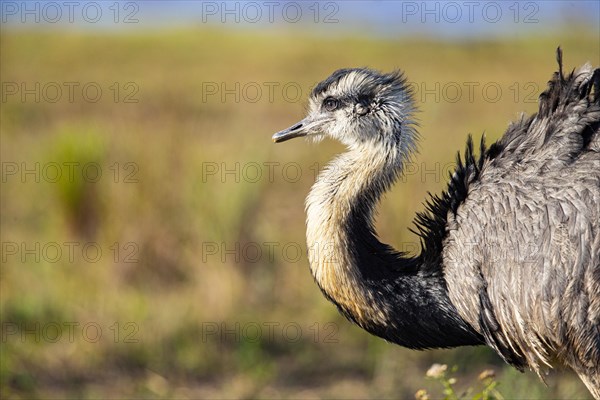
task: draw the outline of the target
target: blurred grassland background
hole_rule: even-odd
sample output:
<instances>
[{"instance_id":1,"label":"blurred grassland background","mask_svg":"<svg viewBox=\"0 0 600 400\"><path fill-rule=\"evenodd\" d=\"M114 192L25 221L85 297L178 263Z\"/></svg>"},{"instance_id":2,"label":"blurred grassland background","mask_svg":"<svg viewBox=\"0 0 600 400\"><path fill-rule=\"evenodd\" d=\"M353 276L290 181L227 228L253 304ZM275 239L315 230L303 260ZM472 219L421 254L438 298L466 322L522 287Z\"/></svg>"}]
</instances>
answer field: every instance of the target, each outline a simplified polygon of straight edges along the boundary
<instances>
[{"instance_id":1,"label":"blurred grassland background","mask_svg":"<svg viewBox=\"0 0 600 400\"><path fill-rule=\"evenodd\" d=\"M316 173L342 146L329 142L313 145L301 140L274 146L269 136L301 118L310 87L339 67L368 66L385 71L400 67L417 86L422 142L413 170L383 201L377 223L382 240L402 249L415 251L417 238L407 230L428 192L438 192L445 186L447 171L470 132L477 140L484 131L489 142L497 139L521 111L534 112L537 97L556 68L555 47L563 46L566 70L588 61L600 64L598 33L581 29L515 39L447 42L421 38L320 37L294 32L271 34L204 27L196 29L169 29L153 32L49 32L5 29L0 37L2 82L59 83L64 91L57 103L7 94L0 109L3 166L20 168L16 175L3 175L1 195L2 268L0 274L0 306L2 330L0 381L2 398L258 398L369 397L412 398L417 389L433 386L422 377L434 361L459 366L458 386L470 384L483 368L495 368L506 398L589 398L589 394L573 374L552 374L546 387L531 373L521 374L503 364L493 352L483 347L420 352L403 349L372 337L343 319L319 292L309 272L306 254L296 255L298 245L305 251L303 202ZM49 164L101 166L102 176L94 183L76 166L72 180L63 167L61 177L50 183L43 171ZM64 82L97 83L103 91L98 102L87 101L78 88L71 103ZM486 100L481 87L490 82L503 89L498 101ZM440 88L449 83L463 89L457 102L450 86L445 96ZM287 82L302 89L301 95L281 92ZM237 95L222 96L221 84L233 89L238 81ZM103 251L95 262L95 253L81 251L89 243ZM21 167L33 169L39 162L39 173L22 176ZM63 255L56 261L50 243L58 243ZM478 82L471 100L465 82ZM38 242L37 256L26 255L22 247L34 248ZM272 102L265 83L275 82ZM17 254L9 253L6 242L19 246ZM72 259L64 243L75 243ZM255 102L254 83L263 89ZM63 335L53 343L57 324ZM438 93L424 96L422 87ZM254 180L257 164L262 177ZM117 82L118 96L109 88ZM71 341L67 324L74 327ZM124 102L127 95L137 103Z\"/></svg>"}]
</instances>

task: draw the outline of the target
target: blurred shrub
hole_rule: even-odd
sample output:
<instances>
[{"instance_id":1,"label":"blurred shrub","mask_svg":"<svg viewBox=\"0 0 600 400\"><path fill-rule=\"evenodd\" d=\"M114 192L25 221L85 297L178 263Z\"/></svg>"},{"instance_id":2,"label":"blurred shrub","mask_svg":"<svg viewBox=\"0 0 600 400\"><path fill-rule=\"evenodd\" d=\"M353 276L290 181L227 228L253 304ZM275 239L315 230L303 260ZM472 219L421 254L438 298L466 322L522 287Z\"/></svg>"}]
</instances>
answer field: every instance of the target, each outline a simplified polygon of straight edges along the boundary
<instances>
[{"instance_id":1,"label":"blurred shrub","mask_svg":"<svg viewBox=\"0 0 600 400\"><path fill-rule=\"evenodd\" d=\"M101 175L110 173L105 164L107 150L106 137L87 126L65 128L57 135L49 152L48 163L44 166L50 171L53 162L57 165L58 175L56 185L60 206L67 219L75 237L80 236L91 241L95 236L102 218L102 195L98 182L102 179L107 179Z\"/></svg>"}]
</instances>

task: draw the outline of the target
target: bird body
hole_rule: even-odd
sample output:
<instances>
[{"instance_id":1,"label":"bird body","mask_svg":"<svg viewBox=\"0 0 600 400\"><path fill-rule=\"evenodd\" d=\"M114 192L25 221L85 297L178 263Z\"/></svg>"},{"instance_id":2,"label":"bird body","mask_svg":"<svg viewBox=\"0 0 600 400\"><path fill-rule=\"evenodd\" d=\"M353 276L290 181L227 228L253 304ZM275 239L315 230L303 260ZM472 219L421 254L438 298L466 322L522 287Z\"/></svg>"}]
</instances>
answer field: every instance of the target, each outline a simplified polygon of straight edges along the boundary
<instances>
[{"instance_id":1,"label":"bird body","mask_svg":"<svg viewBox=\"0 0 600 400\"><path fill-rule=\"evenodd\" d=\"M418 349L488 344L507 362L521 370L527 366L542 376L546 367L567 366L576 371L595 397L600 398L600 71L586 65L564 78L559 50L559 70L550 81L548 90L541 95L539 113L512 124L502 138L488 149L482 139L479 158L474 157L472 140L468 140L464 164L460 158L447 190L427 201L427 210L417 215L416 226L422 242L422 253L411 258L378 241L372 219L380 196L391 187L414 152L418 136L413 119L415 108L409 87L401 73L382 74L368 69L340 69L315 87L309 101L309 114L303 121L273 136L276 142L303 135L318 139L328 135L349 147L322 171L307 198L307 238L311 272L326 297L333 302L344 315L369 332L400 345Z\"/></svg>"},{"instance_id":2,"label":"bird body","mask_svg":"<svg viewBox=\"0 0 600 400\"><path fill-rule=\"evenodd\" d=\"M558 73L541 99L540 112L532 117L513 124L496 145L498 155L485 157L466 198L455 213L448 214L443 256L450 297L464 319L479 332L504 360L520 369L528 366L539 374L556 363L569 366L586 379L592 379L596 397L600 396L600 274L600 112L597 93L595 102L590 102L584 85L594 76L597 91L600 69L595 72L587 65L575 71L567 81Z\"/></svg>"}]
</instances>

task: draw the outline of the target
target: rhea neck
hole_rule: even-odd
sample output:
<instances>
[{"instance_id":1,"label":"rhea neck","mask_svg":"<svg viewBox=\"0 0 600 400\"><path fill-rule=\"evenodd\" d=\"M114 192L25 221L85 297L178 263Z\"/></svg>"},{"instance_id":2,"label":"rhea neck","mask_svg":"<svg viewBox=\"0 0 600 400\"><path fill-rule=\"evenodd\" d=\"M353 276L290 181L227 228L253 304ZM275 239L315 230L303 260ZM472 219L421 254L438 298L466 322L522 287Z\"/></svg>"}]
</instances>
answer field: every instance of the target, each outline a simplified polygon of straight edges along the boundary
<instances>
[{"instance_id":1,"label":"rhea neck","mask_svg":"<svg viewBox=\"0 0 600 400\"><path fill-rule=\"evenodd\" d=\"M340 155L320 174L307 199L307 237L311 272L324 294L350 319L372 333L402 345L416 348L445 347L480 343L477 335L458 315L448 296L442 270L441 257L436 257L438 265L423 266L423 257L406 258L378 240L374 232L373 218L377 204L382 194L387 191L401 173L406 154L412 149L412 142L366 143L351 147L347 152Z\"/></svg>"}]
</instances>

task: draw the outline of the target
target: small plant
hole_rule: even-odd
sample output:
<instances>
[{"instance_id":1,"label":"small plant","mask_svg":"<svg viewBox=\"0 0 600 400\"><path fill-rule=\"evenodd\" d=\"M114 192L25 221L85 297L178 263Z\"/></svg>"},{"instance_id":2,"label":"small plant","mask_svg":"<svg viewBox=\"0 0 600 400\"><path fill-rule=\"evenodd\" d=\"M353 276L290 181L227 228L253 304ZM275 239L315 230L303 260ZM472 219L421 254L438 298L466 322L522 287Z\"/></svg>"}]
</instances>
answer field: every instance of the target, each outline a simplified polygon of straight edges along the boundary
<instances>
[{"instance_id":1,"label":"small plant","mask_svg":"<svg viewBox=\"0 0 600 400\"><path fill-rule=\"evenodd\" d=\"M104 172L104 178L102 178L102 166L106 164L107 148L104 137L94 130L69 127L57 135L50 150L47 165L52 174L57 169L55 184L59 201L67 221L74 234L89 240L93 239L102 220L102 208L101 179L107 180L107 171Z\"/></svg>"},{"instance_id":2,"label":"small plant","mask_svg":"<svg viewBox=\"0 0 600 400\"><path fill-rule=\"evenodd\" d=\"M482 371L478 377L478 384L474 387L470 387L461 394L457 394L455 387L457 380L455 377L450 376L450 373L456 372L457 368L455 365L448 373L448 365L435 363L429 369L426 373L426 377L438 381L443 387L444 400L465 400L469 399L476 400L504 400L504 398L496 388L500 384L495 379L495 372L489 369ZM416 391L415 398L418 400L428 400L431 398L428 392L423 389Z\"/></svg>"}]
</instances>

